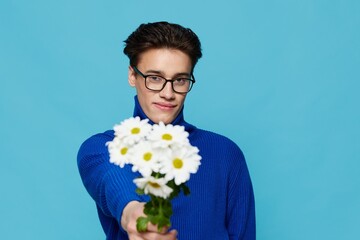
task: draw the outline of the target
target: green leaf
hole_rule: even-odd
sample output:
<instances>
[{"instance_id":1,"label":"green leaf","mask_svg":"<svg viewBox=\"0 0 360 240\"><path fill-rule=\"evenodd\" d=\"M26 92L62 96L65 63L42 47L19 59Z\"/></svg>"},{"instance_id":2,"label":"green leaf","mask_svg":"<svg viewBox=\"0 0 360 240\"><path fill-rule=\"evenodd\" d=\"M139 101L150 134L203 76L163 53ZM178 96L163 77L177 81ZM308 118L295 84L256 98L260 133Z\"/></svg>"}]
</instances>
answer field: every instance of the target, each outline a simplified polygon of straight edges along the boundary
<instances>
[{"instance_id":1,"label":"green leaf","mask_svg":"<svg viewBox=\"0 0 360 240\"><path fill-rule=\"evenodd\" d=\"M162 211L164 216L167 216L165 217L170 218L173 213L172 208L171 202L169 201L165 201L163 205Z\"/></svg>"},{"instance_id":2,"label":"green leaf","mask_svg":"<svg viewBox=\"0 0 360 240\"><path fill-rule=\"evenodd\" d=\"M168 186L173 189L173 191L170 195L168 199L170 200L176 197L180 192L180 187L177 185L176 185L174 180L172 180L168 182L167 185Z\"/></svg>"},{"instance_id":3,"label":"green leaf","mask_svg":"<svg viewBox=\"0 0 360 240\"><path fill-rule=\"evenodd\" d=\"M135 190L137 194L142 195L144 195L145 194L144 189L137 188L136 190Z\"/></svg>"},{"instance_id":4,"label":"green leaf","mask_svg":"<svg viewBox=\"0 0 360 240\"><path fill-rule=\"evenodd\" d=\"M159 233L164 227L169 227L167 228L171 227L171 223L169 218L162 217L161 216L158 220L157 224Z\"/></svg>"},{"instance_id":5,"label":"green leaf","mask_svg":"<svg viewBox=\"0 0 360 240\"><path fill-rule=\"evenodd\" d=\"M189 195L190 193L190 189L184 184L182 184L180 185L184 193L184 195Z\"/></svg>"},{"instance_id":6,"label":"green leaf","mask_svg":"<svg viewBox=\"0 0 360 240\"><path fill-rule=\"evenodd\" d=\"M149 221L147 217L139 217L137 220L137 225L136 223L137 231L140 232L146 232L147 230L147 224Z\"/></svg>"},{"instance_id":7,"label":"green leaf","mask_svg":"<svg viewBox=\"0 0 360 240\"><path fill-rule=\"evenodd\" d=\"M155 204L151 201L147 203L146 203L144 207L144 211L143 212L147 215L157 215L159 210L159 206Z\"/></svg>"}]
</instances>

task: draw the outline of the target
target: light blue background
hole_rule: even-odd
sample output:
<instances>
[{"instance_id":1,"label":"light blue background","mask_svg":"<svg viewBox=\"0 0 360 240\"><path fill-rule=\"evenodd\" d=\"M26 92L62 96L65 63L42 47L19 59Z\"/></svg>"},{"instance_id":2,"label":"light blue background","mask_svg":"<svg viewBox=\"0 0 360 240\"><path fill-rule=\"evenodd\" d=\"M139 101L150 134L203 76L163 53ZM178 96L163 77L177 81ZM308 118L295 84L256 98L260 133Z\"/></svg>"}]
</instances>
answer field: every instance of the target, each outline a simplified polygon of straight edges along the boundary
<instances>
[{"instance_id":1,"label":"light blue background","mask_svg":"<svg viewBox=\"0 0 360 240\"><path fill-rule=\"evenodd\" d=\"M76 158L78 147L89 135L109 129L116 123L132 115L134 90L127 85L127 70L128 60L122 53L123 41L140 23L164 20L179 23L194 30L201 38L204 54L195 71L197 82L186 103L185 114L187 120L202 128L223 134L234 140L244 151L255 189L258 239L275 240L360 239L360 176L360 128L359 97L360 79L360 2L355 0L300 0L166 1L109 1L79 0L47 1L1 0L0 7L0 134L1 138L0 197L0 239L104 239L94 204L82 185L77 169Z\"/></svg>"}]
</instances>

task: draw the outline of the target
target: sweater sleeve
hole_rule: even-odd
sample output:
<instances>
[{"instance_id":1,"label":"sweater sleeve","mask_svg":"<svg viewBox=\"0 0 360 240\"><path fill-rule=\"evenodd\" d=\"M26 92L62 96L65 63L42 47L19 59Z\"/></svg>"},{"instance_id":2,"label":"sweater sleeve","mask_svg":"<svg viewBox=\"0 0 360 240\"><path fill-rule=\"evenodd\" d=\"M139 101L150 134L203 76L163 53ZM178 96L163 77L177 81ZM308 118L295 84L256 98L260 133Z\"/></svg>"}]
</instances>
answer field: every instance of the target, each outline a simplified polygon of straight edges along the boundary
<instances>
[{"instance_id":1,"label":"sweater sleeve","mask_svg":"<svg viewBox=\"0 0 360 240\"><path fill-rule=\"evenodd\" d=\"M104 133L95 135L86 140L80 147L77 158L78 167L84 186L104 214L117 220L121 229L120 221L123 209L131 200L144 201L141 197L135 193L135 185L132 180L137 176L131 171L131 167L127 165L123 168L121 168L109 162L109 155L107 147L105 144L113 139L113 135L109 131Z\"/></svg>"},{"instance_id":2,"label":"sweater sleeve","mask_svg":"<svg viewBox=\"0 0 360 240\"><path fill-rule=\"evenodd\" d=\"M228 201L227 214L227 223L229 234L229 238L232 240L256 240L255 215L255 211L254 194L252 185L248 169L243 154L240 149L236 146L232 154L233 160L234 165L230 171Z\"/></svg>"}]
</instances>

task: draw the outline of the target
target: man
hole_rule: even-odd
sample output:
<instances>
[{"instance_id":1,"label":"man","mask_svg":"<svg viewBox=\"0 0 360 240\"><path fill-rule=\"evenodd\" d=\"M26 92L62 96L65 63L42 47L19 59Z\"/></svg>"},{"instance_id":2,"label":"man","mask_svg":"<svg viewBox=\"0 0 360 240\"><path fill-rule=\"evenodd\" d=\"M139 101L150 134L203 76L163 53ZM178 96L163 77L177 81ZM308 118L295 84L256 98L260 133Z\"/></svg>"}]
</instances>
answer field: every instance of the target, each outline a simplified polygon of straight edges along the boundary
<instances>
[{"instance_id":1,"label":"man","mask_svg":"<svg viewBox=\"0 0 360 240\"><path fill-rule=\"evenodd\" d=\"M249 173L242 153L235 143L223 136L197 128L184 120L183 109L185 98L195 82L193 74L194 68L198 60L202 56L200 40L191 30L178 25L165 22L156 22L142 25L127 38L124 52L130 59L128 74L129 85L136 89L134 116L138 116L142 119L147 118L151 124L162 122L169 124L184 126L189 135L190 144L199 148L202 158L200 167L197 173L192 175L187 184L191 191L189 196L180 195L172 201L173 208L172 227L158 232L157 227L149 224L145 233L136 232L136 219L143 214L143 207L148 198L144 195L139 196L135 192L136 187L133 180L137 175L131 171L131 167L120 168L110 163L108 150L105 144L115 138L112 130L92 136L82 144L78 154L78 166L84 184L87 190L96 203L101 224L108 239L149 239L172 240L176 239L191 240L212 239L216 240L231 239L243 239L250 240L255 239L255 211L253 191Z\"/></svg>"}]
</instances>

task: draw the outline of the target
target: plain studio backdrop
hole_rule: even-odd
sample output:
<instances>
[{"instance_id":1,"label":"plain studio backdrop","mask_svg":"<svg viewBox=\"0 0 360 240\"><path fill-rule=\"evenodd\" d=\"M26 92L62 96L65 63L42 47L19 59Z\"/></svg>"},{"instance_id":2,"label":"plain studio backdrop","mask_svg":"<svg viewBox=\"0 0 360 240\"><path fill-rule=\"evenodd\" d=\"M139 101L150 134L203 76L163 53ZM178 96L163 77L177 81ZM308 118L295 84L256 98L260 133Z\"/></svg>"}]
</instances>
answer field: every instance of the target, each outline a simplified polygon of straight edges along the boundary
<instances>
[{"instance_id":1,"label":"plain studio backdrop","mask_svg":"<svg viewBox=\"0 0 360 240\"><path fill-rule=\"evenodd\" d=\"M360 239L360 209L360 130L359 95L360 83L360 0L302 0L164 1L155 1L35 0L0 0L0 154L0 239L85 239L89 240L106 239L97 217L95 205L83 186L77 170L76 156L80 144L89 136L112 128L115 124L132 115L134 90L127 85L128 58L122 53L123 41L141 23L165 20L181 24L194 30L202 40L203 56L195 70L196 83L185 104L185 118L198 127L226 135L238 144L245 154L255 190L258 239L263 240L341 240Z\"/></svg>"}]
</instances>

